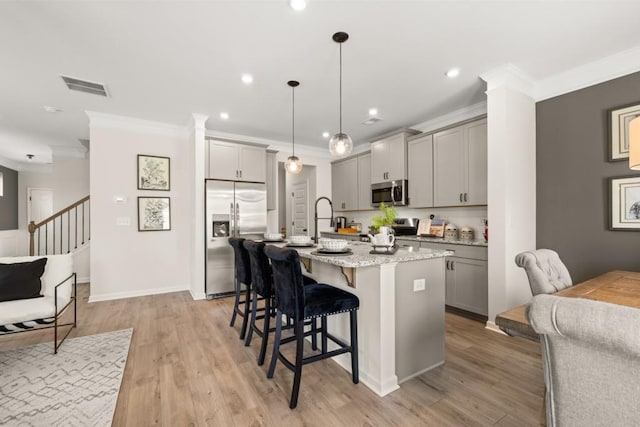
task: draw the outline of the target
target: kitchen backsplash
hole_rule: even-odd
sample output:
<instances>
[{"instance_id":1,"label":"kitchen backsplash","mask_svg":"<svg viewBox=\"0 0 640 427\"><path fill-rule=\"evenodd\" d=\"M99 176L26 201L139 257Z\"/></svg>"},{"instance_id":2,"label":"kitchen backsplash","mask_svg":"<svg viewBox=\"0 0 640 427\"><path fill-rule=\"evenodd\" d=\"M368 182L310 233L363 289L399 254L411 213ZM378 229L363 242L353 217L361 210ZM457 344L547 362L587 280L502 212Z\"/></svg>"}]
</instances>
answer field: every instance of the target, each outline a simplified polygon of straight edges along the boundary
<instances>
[{"instance_id":1,"label":"kitchen backsplash","mask_svg":"<svg viewBox=\"0 0 640 427\"><path fill-rule=\"evenodd\" d=\"M482 221L487 218L487 206L480 207L463 207L441 208L428 208L418 209L403 207L397 207L398 217L413 217L423 219L428 219L432 213L437 218L444 218L447 223L451 223L457 226L459 230L465 226L473 227L475 240L479 240L483 239L484 226ZM353 220L354 222L362 224L362 230L366 233L371 222L372 217L379 214L379 210L342 212L335 214L346 216L349 222Z\"/></svg>"}]
</instances>

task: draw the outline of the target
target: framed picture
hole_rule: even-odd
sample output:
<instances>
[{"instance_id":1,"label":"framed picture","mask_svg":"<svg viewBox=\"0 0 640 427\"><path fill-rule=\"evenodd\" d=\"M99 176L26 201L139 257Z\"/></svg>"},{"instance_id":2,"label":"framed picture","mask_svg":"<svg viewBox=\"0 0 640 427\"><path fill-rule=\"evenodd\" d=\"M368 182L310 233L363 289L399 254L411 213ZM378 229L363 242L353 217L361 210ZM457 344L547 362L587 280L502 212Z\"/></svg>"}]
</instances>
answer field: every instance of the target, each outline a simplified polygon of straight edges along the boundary
<instances>
[{"instance_id":1,"label":"framed picture","mask_svg":"<svg viewBox=\"0 0 640 427\"><path fill-rule=\"evenodd\" d=\"M171 229L170 210L170 197L138 197L138 231L166 231Z\"/></svg>"},{"instance_id":2,"label":"framed picture","mask_svg":"<svg viewBox=\"0 0 640 427\"><path fill-rule=\"evenodd\" d=\"M170 158L166 157L143 155L137 155L137 188L140 190L157 190L170 191Z\"/></svg>"},{"instance_id":3,"label":"framed picture","mask_svg":"<svg viewBox=\"0 0 640 427\"><path fill-rule=\"evenodd\" d=\"M640 231L640 175L638 176L633 176L609 178L610 204L610 230Z\"/></svg>"},{"instance_id":4,"label":"framed picture","mask_svg":"<svg viewBox=\"0 0 640 427\"><path fill-rule=\"evenodd\" d=\"M629 156L629 122L640 115L640 102L635 104L617 108L609 111L610 143L609 161L626 160Z\"/></svg>"}]
</instances>

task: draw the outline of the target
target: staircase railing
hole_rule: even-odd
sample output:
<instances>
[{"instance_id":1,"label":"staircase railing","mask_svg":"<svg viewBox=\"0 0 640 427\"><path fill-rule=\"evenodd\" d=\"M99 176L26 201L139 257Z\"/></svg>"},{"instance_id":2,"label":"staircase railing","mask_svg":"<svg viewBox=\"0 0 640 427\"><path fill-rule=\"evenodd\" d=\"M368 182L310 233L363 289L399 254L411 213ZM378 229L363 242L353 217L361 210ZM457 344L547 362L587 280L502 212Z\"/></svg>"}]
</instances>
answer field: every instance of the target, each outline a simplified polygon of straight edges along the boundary
<instances>
[{"instance_id":1,"label":"staircase railing","mask_svg":"<svg viewBox=\"0 0 640 427\"><path fill-rule=\"evenodd\" d=\"M90 240L90 196L87 196L74 203L38 223L31 221L28 226L29 236L29 252L30 256L37 255L59 254L68 253L82 245Z\"/></svg>"}]
</instances>

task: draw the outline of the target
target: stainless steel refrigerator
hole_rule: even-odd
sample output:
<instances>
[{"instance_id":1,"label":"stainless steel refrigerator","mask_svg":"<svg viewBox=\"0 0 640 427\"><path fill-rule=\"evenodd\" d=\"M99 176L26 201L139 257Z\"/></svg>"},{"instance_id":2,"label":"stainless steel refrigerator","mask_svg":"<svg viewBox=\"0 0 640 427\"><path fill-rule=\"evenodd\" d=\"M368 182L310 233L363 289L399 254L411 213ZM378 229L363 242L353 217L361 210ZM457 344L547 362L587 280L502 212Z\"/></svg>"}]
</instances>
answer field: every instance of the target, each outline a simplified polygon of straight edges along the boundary
<instances>
[{"instance_id":1,"label":"stainless steel refrigerator","mask_svg":"<svg viewBox=\"0 0 640 427\"><path fill-rule=\"evenodd\" d=\"M214 180L206 180L206 208L205 212L206 224L206 275L205 291L208 299L231 295L234 291L234 252L228 241L228 237L241 237L249 239L262 239L267 229L266 184L257 183L239 182Z\"/></svg>"}]
</instances>

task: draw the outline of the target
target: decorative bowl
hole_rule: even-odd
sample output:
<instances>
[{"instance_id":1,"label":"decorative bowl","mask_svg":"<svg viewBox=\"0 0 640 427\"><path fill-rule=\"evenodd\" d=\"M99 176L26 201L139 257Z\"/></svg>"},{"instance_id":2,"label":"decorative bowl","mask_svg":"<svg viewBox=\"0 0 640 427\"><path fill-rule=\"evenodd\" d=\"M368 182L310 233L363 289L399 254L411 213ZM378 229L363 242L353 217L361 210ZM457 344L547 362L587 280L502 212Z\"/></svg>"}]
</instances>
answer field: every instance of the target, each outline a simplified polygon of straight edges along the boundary
<instances>
[{"instance_id":1,"label":"decorative bowl","mask_svg":"<svg viewBox=\"0 0 640 427\"><path fill-rule=\"evenodd\" d=\"M347 240L341 239L330 239L327 238L323 239L319 239L319 242L322 248L331 251L341 251L347 249Z\"/></svg>"},{"instance_id":2,"label":"decorative bowl","mask_svg":"<svg viewBox=\"0 0 640 427\"><path fill-rule=\"evenodd\" d=\"M311 237L306 235L293 235L289 237L289 241L294 244L300 244L311 243Z\"/></svg>"},{"instance_id":3,"label":"decorative bowl","mask_svg":"<svg viewBox=\"0 0 640 427\"><path fill-rule=\"evenodd\" d=\"M264 239L267 240L273 241L282 240L282 234L278 233L264 233Z\"/></svg>"}]
</instances>

